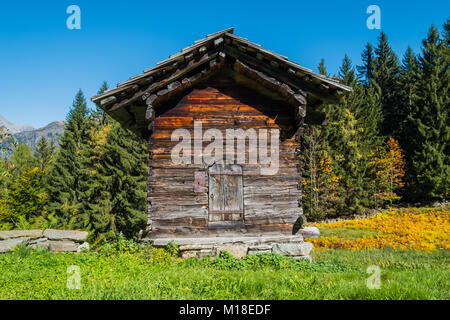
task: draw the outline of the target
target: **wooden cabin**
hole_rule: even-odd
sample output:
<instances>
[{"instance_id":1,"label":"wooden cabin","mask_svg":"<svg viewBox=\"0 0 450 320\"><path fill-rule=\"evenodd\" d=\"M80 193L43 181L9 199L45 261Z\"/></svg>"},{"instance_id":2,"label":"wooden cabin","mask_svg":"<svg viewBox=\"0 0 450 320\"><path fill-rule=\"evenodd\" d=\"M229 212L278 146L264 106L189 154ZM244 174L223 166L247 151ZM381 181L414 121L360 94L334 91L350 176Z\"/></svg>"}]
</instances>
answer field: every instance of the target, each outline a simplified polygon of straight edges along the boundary
<instances>
[{"instance_id":1,"label":"wooden cabin","mask_svg":"<svg viewBox=\"0 0 450 320\"><path fill-rule=\"evenodd\" d=\"M95 103L125 127L148 140L149 154L148 198L148 219L147 238L152 239L164 237L199 237L221 235L229 233L256 234L268 233L291 234L294 224L302 213L301 197L300 138L305 123L322 123L324 115L316 110L324 102L336 102L341 94L350 89L337 81L315 73L291 61L286 57L264 49L259 45L233 34L232 28L208 36L162 62L99 96L92 97ZM267 154L261 151L265 143ZM232 132L241 134L232 138Z\"/></svg>"}]
</instances>

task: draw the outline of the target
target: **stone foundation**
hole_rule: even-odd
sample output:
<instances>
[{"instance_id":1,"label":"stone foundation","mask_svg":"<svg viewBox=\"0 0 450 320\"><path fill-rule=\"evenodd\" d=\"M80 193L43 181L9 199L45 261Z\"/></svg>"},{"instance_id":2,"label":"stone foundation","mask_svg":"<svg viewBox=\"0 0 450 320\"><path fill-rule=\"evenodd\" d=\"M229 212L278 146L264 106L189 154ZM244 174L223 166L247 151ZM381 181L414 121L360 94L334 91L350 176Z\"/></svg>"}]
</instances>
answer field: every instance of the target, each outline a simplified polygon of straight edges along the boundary
<instances>
[{"instance_id":1,"label":"stone foundation","mask_svg":"<svg viewBox=\"0 0 450 320\"><path fill-rule=\"evenodd\" d=\"M300 230L298 235L270 235L266 234L258 235L241 235L231 236L231 235L212 237L193 237L175 238L167 237L150 239L155 247L165 247L172 241L179 245L180 252L183 259L192 258L212 257L219 255L221 251L226 251L235 257L242 258L248 254L271 253L277 253L285 256L302 259L312 260L309 255L314 246L310 243L304 241L304 237L309 238L318 238L320 235L318 228L311 227Z\"/></svg>"},{"instance_id":2,"label":"stone foundation","mask_svg":"<svg viewBox=\"0 0 450 320\"><path fill-rule=\"evenodd\" d=\"M0 231L0 253L6 252L12 250L18 246L25 243L28 247L36 249L48 249L53 252L81 252L89 249L89 245L86 241L88 234L88 232L66 230L59 230L47 229L45 230L26 230L4 231Z\"/></svg>"}]
</instances>

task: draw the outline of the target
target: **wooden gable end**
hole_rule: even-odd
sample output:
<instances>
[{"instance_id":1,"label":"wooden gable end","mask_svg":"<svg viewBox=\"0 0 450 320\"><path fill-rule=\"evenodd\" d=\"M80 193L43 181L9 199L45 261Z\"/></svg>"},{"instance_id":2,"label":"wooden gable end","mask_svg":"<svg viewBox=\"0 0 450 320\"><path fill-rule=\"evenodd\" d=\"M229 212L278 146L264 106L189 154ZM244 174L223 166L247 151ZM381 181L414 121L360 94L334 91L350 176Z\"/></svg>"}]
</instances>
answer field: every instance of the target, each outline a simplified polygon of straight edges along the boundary
<instances>
[{"instance_id":1,"label":"wooden gable end","mask_svg":"<svg viewBox=\"0 0 450 320\"><path fill-rule=\"evenodd\" d=\"M142 75L136 76L101 95L91 98L100 107L121 123L124 127L129 128L141 136L147 137L152 127L152 116L155 108L160 108L184 96L197 86L202 85L208 78L224 68L229 68L257 82L268 91L283 95L285 100L295 107L299 105L309 110L305 114L312 112L324 101L337 101L342 94L350 89L337 81L315 73L310 70L290 61L285 57L264 49L260 46L233 34L233 29L229 29L209 35L204 39L195 42L193 46L186 48L150 69L144 71Z\"/></svg>"}]
</instances>

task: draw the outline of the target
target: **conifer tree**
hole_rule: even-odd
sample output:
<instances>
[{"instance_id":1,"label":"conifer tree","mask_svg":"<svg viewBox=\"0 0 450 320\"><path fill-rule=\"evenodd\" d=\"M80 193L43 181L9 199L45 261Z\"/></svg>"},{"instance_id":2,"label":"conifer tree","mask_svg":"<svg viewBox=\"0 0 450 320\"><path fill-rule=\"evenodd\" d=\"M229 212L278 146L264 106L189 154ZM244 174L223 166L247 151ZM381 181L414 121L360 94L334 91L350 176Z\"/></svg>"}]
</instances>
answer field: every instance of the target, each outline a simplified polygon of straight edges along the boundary
<instances>
[{"instance_id":1,"label":"conifer tree","mask_svg":"<svg viewBox=\"0 0 450 320\"><path fill-rule=\"evenodd\" d=\"M17 146L17 147L13 152L9 160L12 166L12 171L11 169L12 174L16 177L20 175L24 172L32 169L35 163L35 159L31 150L28 145L22 144Z\"/></svg>"},{"instance_id":2,"label":"conifer tree","mask_svg":"<svg viewBox=\"0 0 450 320\"><path fill-rule=\"evenodd\" d=\"M38 142L36 148L35 154L36 164L41 170L46 170L48 171L55 155L56 147L53 140L52 141L51 139L49 144L47 140L43 135Z\"/></svg>"},{"instance_id":3,"label":"conifer tree","mask_svg":"<svg viewBox=\"0 0 450 320\"><path fill-rule=\"evenodd\" d=\"M361 56L363 64L361 66L357 66L358 74L358 76L361 82L367 86L369 85L372 80L374 76L375 64L375 60L374 51L372 45L369 43L367 43L365 48Z\"/></svg>"},{"instance_id":4,"label":"conifer tree","mask_svg":"<svg viewBox=\"0 0 450 320\"><path fill-rule=\"evenodd\" d=\"M321 59L320 63L318 67L318 70L321 75L323 75L328 76L327 71L325 66L325 62L324 59Z\"/></svg>"},{"instance_id":5,"label":"conifer tree","mask_svg":"<svg viewBox=\"0 0 450 320\"><path fill-rule=\"evenodd\" d=\"M378 97L371 86L366 87L358 83L355 70L350 60L346 54L338 74L343 83L352 87L352 92L346 94L338 105L330 105L326 107L327 126L325 128L325 138L329 147L328 151L331 158L333 166L336 170L336 176L340 177L339 182L343 190L339 196L343 199L342 206L337 211L343 213L361 213L365 207L372 206L372 199L371 195L374 191L371 184L370 158L375 148L380 145L381 141L378 134L381 117L381 112Z\"/></svg>"},{"instance_id":6,"label":"conifer tree","mask_svg":"<svg viewBox=\"0 0 450 320\"><path fill-rule=\"evenodd\" d=\"M411 138L415 147L410 156L409 170L407 179L409 196L416 200L426 200L443 199L449 197L450 179L450 120L449 110L450 100L449 95L448 40L448 19L446 28L444 24L443 39L439 37L438 31L433 25L429 30L427 38L422 41L422 53L419 59L421 70L419 82L418 107L415 115L408 117L409 123L413 129Z\"/></svg>"},{"instance_id":7,"label":"conifer tree","mask_svg":"<svg viewBox=\"0 0 450 320\"><path fill-rule=\"evenodd\" d=\"M86 215L81 211L84 195L81 188L81 183L84 177L83 172L87 161L85 159L90 130L92 126L92 121L89 116L89 111L83 94L80 89L76 95L71 109L67 117L67 122L65 130L60 140L60 147L49 176L50 212L54 212L60 219L64 225L76 228L85 228Z\"/></svg>"},{"instance_id":8,"label":"conifer tree","mask_svg":"<svg viewBox=\"0 0 450 320\"><path fill-rule=\"evenodd\" d=\"M450 45L450 18L448 18L444 24L443 27L443 39L444 51L446 47L446 49L449 49ZM448 50L447 50L447 54L448 54Z\"/></svg>"},{"instance_id":9,"label":"conifer tree","mask_svg":"<svg viewBox=\"0 0 450 320\"><path fill-rule=\"evenodd\" d=\"M21 175L15 179L8 189L8 192L6 198L6 206L9 212L9 219L13 227L18 227L20 222L27 222L32 224L37 219L42 218L42 216L46 214L46 206L48 202L47 186L46 181L46 171L36 167L30 170L23 171Z\"/></svg>"},{"instance_id":10,"label":"conifer tree","mask_svg":"<svg viewBox=\"0 0 450 320\"><path fill-rule=\"evenodd\" d=\"M94 113L96 117L97 120L103 124L107 121L105 112L100 108L97 105ZM97 95L99 95L107 91L108 89L108 85L106 81L104 81L101 86L97 93Z\"/></svg>"},{"instance_id":11,"label":"conifer tree","mask_svg":"<svg viewBox=\"0 0 450 320\"><path fill-rule=\"evenodd\" d=\"M147 218L147 195L148 155L147 144L141 139L128 130L123 129L119 123L115 122L112 125L107 145L106 144L102 162L104 173L108 180L111 203L111 213L114 217L114 225L117 232L121 232L128 238L136 238L139 231L145 229Z\"/></svg>"},{"instance_id":12,"label":"conifer tree","mask_svg":"<svg viewBox=\"0 0 450 320\"><path fill-rule=\"evenodd\" d=\"M108 142L111 129L110 121L106 121L108 118L101 109L97 106L92 116L95 120L95 124L91 129L89 135L88 147L86 150L86 160L85 169L83 173L84 178L81 184L81 188L84 194L84 200L82 205L82 209L87 218L87 225L91 232L91 238L96 239L100 236L107 239L111 239L115 237L116 233L112 209L110 187L111 187L110 178L103 165L103 156L105 151L105 147ZM107 85L105 81L97 94L101 94L107 90Z\"/></svg>"},{"instance_id":13,"label":"conifer tree","mask_svg":"<svg viewBox=\"0 0 450 320\"><path fill-rule=\"evenodd\" d=\"M339 78L341 79L344 84L348 86L352 86L356 84L356 76L355 69L352 65L352 63L350 59L346 53L343 60L343 61L338 73Z\"/></svg>"},{"instance_id":14,"label":"conifer tree","mask_svg":"<svg viewBox=\"0 0 450 320\"><path fill-rule=\"evenodd\" d=\"M86 198L83 208L88 218L89 224L93 237L114 238L120 233L129 238L136 238L139 231L145 229L147 218L146 212L147 204L147 170L148 155L146 143L131 132L122 128L120 124L114 121L109 115L102 113L103 120L92 129L90 135L88 156L90 169L85 176L84 182L82 183ZM107 89L107 84L104 82L98 94L102 94Z\"/></svg>"},{"instance_id":15,"label":"conifer tree","mask_svg":"<svg viewBox=\"0 0 450 320\"><path fill-rule=\"evenodd\" d=\"M114 217L112 211L112 202L110 190L111 186L110 178L103 165L103 157L106 145L108 143L111 127L108 123L104 125L98 125L92 128L90 134L89 147L87 150L87 159L86 168L84 172L84 178L81 184L81 188L84 194L84 200L82 205L82 209L86 216L88 228L92 231L91 236L96 239L99 235L108 239L114 238L116 232L114 222Z\"/></svg>"},{"instance_id":16,"label":"conifer tree","mask_svg":"<svg viewBox=\"0 0 450 320\"><path fill-rule=\"evenodd\" d=\"M410 137L415 134L413 127L408 119L410 118L414 118L418 110L419 104L418 105L419 93L419 84L420 70L417 57L413 52L409 46L402 60L402 63L400 71L399 84L399 94L398 111L397 113L399 126L396 132L396 136L408 160L415 148L415 146Z\"/></svg>"},{"instance_id":17,"label":"conifer tree","mask_svg":"<svg viewBox=\"0 0 450 320\"><path fill-rule=\"evenodd\" d=\"M339 183L340 177L335 175L332 161L327 151L327 144L324 138L324 130L323 126L319 125L306 124L302 137L302 152L301 156L302 178L302 196L304 212L308 219L313 221L328 216L335 216L339 213L335 210L343 205L337 205L338 202L342 202L342 197L338 197L339 189ZM319 73L326 76L328 76L323 58L318 67ZM327 109L327 106L322 106L323 109Z\"/></svg>"},{"instance_id":18,"label":"conifer tree","mask_svg":"<svg viewBox=\"0 0 450 320\"><path fill-rule=\"evenodd\" d=\"M375 58L373 78L371 81L375 88L377 88L380 96L381 107L383 115L382 132L383 135L391 135L398 126L398 112L397 108L398 100L398 84L399 66L397 57L391 48L388 42L387 35L383 32L380 33L378 45L375 49Z\"/></svg>"}]
</instances>

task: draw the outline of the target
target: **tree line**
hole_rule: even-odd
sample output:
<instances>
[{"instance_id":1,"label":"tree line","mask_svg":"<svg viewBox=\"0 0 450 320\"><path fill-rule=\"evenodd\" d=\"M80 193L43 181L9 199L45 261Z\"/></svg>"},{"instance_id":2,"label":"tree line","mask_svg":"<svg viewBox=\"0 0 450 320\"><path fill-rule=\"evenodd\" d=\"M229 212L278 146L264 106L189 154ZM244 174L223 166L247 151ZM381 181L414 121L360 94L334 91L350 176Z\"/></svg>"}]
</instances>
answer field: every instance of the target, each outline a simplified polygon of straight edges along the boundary
<instances>
[{"instance_id":1,"label":"tree line","mask_svg":"<svg viewBox=\"0 0 450 320\"><path fill-rule=\"evenodd\" d=\"M326 117L326 125L307 125L304 131L301 154L303 205L305 214L312 219L358 214L399 201L411 202L448 200L450 180L449 141L450 136L449 113L449 94L450 27L447 19L440 34L433 25L422 43L421 53L415 54L409 47L400 63L389 43L386 34L382 32L375 47L368 43L362 53L362 65L354 66L346 54L336 79L354 89L337 104L325 104L321 108ZM0 149L3 153L0 159L0 229L31 228L44 228L48 227L89 230L92 239L114 239L120 234L133 239L146 227L148 154L146 142L122 127L100 109L90 110L81 90L77 93L67 119L67 125L58 147L42 138L34 153L25 145L14 145L12 136L0 129ZM319 73L329 76L323 59L319 66ZM108 89L104 82L98 94Z\"/></svg>"},{"instance_id":2,"label":"tree line","mask_svg":"<svg viewBox=\"0 0 450 320\"><path fill-rule=\"evenodd\" d=\"M112 239L121 234L128 238L136 238L139 231L145 229L147 219L146 215L147 203L147 163L148 155L146 143L131 132L122 128L119 124L99 109L91 110L87 107L86 100L81 90L76 95L71 109L67 117L67 125L57 148L42 137L34 154L26 144L15 147L10 157L2 157L0 165L1 174L0 187L0 229L31 228L46 228L51 227L69 229L82 229L90 231L91 240ZM3 147L8 147L7 141L11 141L11 137L4 136L0 141ZM105 82L98 93L108 90Z\"/></svg>"},{"instance_id":3,"label":"tree line","mask_svg":"<svg viewBox=\"0 0 450 320\"><path fill-rule=\"evenodd\" d=\"M450 53L449 49L450 33L449 18L440 32L433 25L429 30L427 36L423 41L420 54L415 54L411 48L407 49L401 62L390 46L386 34L381 31L376 48L369 42L362 52L362 65L354 67L346 54L337 77L343 83L352 87L353 91L345 96L339 104L326 105L322 107L327 119L326 126L307 126L304 135L301 162L303 170L303 202L305 213L313 219L331 216L362 214L368 209L390 204L401 199L407 202L425 202L448 199L450 180L449 68ZM319 73L328 76L323 59L319 66Z\"/></svg>"}]
</instances>

